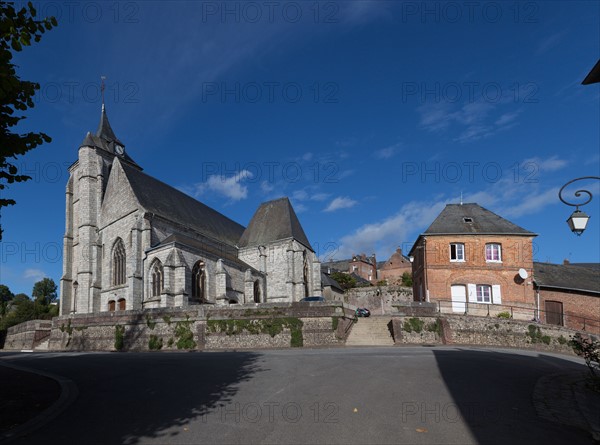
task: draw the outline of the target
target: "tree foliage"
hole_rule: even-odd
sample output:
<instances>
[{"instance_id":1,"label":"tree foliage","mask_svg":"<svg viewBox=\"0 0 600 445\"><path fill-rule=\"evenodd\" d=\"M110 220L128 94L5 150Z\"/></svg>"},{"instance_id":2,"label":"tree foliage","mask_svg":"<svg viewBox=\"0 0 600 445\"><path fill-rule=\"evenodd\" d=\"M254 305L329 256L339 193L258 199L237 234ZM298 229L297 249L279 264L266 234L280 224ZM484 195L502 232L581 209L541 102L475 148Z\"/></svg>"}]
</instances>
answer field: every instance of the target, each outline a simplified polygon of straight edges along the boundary
<instances>
[{"instance_id":1,"label":"tree foliage","mask_svg":"<svg viewBox=\"0 0 600 445\"><path fill-rule=\"evenodd\" d=\"M10 327L30 320L41 319L50 319L58 315L58 305L52 303L56 298L56 286L52 279L46 278L34 284L34 291L39 296L32 300L28 295L21 293L14 295L12 299L5 302L5 304L0 305L0 331L6 330ZM0 285L0 292L5 292L6 294L13 295L8 286Z\"/></svg>"},{"instance_id":2,"label":"tree foliage","mask_svg":"<svg viewBox=\"0 0 600 445\"><path fill-rule=\"evenodd\" d=\"M408 287L412 287L413 284L412 275L410 272L404 272L402 276L402 285Z\"/></svg>"},{"instance_id":3,"label":"tree foliage","mask_svg":"<svg viewBox=\"0 0 600 445\"><path fill-rule=\"evenodd\" d=\"M329 275L333 279L339 284L341 288L345 290L356 287L357 283L355 278L347 274L340 272L334 272Z\"/></svg>"},{"instance_id":4,"label":"tree foliage","mask_svg":"<svg viewBox=\"0 0 600 445\"><path fill-rule=\"evenodd\" d=\"M13 160L45 142L50 142L51 138L44 133L29 132L22 134L14 131L14 127L26 117L21 113L34 106L33 98L36 90L40 87L38 83L23 80L17 75L16 67L12 62L13 52L19 52L26 46L30 46L32 41L39 42L43 34L57 25L56 19L52 17L39 20L35 19L37 12L30 1L26 7L16 10L13 3L0 1L0 191L6 188L7 184L25 181L32 178L26 175L20 174ZM16 204L13 199L0 198L0 208ZM2 229L0 225L0 241L2 238Z\"/></svg>"},{"instance_id":5,"label":"tree foliage","mask_svg":"<svg viewBox=\"0 0 600 445\"><path fill-rule=\"evenodd\" d=\"M35 283L32 292L32 296L36 303L43 305L48 305L53 302L57 299L57 286L53 280L49 278L43 278L43 279Z\"/></svg>"}]
</instances>

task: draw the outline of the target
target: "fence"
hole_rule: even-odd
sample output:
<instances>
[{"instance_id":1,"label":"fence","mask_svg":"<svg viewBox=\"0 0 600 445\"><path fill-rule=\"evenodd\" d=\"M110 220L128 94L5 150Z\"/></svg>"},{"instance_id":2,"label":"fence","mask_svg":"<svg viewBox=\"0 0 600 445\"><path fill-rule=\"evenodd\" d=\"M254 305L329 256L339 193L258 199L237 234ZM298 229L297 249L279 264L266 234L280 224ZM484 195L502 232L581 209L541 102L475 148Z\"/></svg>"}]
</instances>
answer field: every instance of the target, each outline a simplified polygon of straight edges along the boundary
<instances>
[{"instance_id":1,"label":"fence","mask_svg":"<svg viewBox=\"0 0 600 445\"><path fill-rule=\"evenodd\" d=\"M585 317L570 313L547 311L531 307L468 302L458 302L450 300L440 299L436 299L431 302L437 304L438 313L445 313L462 314L476 316L498 317L499 316L519 320L526 320L563 326L571 329L587 331L596 334L600 334L600 319L596 319Z\"/></svg>"}]
</instances>

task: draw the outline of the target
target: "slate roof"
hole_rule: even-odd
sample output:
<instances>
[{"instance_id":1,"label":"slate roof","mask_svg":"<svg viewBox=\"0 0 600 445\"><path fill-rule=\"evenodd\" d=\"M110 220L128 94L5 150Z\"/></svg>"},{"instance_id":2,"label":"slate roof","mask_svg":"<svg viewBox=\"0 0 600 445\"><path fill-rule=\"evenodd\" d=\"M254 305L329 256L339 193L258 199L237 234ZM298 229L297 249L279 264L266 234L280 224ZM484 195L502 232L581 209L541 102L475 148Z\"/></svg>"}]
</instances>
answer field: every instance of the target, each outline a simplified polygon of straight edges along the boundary
<instances>
[{"instance_id":1,"label":"slate roof","mask_svg":"<svg viewBox=\"0 0 600 445\"><path fill-rule=\"evenodd\" d=\"M174 243L193 248L199 251L213 256L216 258L221 258L240 266L244 269L249 269L256 271L255 269L244 262L237 257L237 251L232 247L229 249L220 249L215 246L205 243L200 240L189 237L181 234L176 233L170 235L157 245L152 247L150 250L157 249Z\"/></svg>"},{"instance_id":2,"label":"slate roof","mask_svg":"<svg viewBox=\"0 0 600 445\"><path fill-rule=\"evenodd\" d=\"M87 146L99 148L109 153L127 161L137 166L135 162L125 151L121 154L115 151L116 145L125 146L116 136L108 120L104 104L102 106L100 122L95 135L88 132L85 137L81 145L82 146Z\"/></svg>"},{"instance_id":3,"label":"slate roof","mask_svg":"<svg viewBox=\"0 0 600 445\"><path fill-rule=\"evenodd\" d=\"M238 247L244 247L265 245L275 241L293 238L314 252L294 211L288 198L282 198L262 203L255 213L243 234L239 240Z\"/></svg>"},{"instance_id":4,"label":"slate roof","mask_svg":"<svg viewBox=\"0 0 600 445\"><path fill-rule=\"evenodd\" d=\"M321 276L321 284L322 288L329 286L333 288L335 288L341 291L343 291L343 290L337 281L332 278L328 275L322 271Z\"/></svg>"},{"instance_id":5,"label":"slate roof","mask_svg":"<svg viewBox=\"0 0 600 445\"><path fill-rule=\"evenodd\" d=\"M142 206L149 212L154 213L166 219L190 228L208 237L222 242L234 247L244 232L244 227L213 209L182 192L150 176L129 165L122 163L123 169L135 195Z\"/></svg>"},{"instance_id":6,"label":"slate roof","mask_svg":"<svg viewBox=\"0 0 600 445\"><path fill-rule=\"evenodd\" d=\"M475 203L467 203L465 204L448 204L423 234L424 235L451 235L474 234L501 235L515 235L538 236L534 233L526 230L486 209ZM470 218L472 222L465 222L465 218Z\"/></svg>"},{"instance_id":7,"label":"slate roof","mask_svg":"<svg viewBox=\"0 0 600 445\"><path fill-rule=\"evenodd\" d=\"M322 262L321 265L322 270L327 271L329 268L331 271L348 272L349 270L349 263L352 261L349 259L345 260L331 261L326 262Z\"/></svg>"},{"instance_id":8,"label":"slate roof","mask_svg":"<svg viewBox=\"0 0 600 445\"><path fill-rule=\"evenodd\" d=\"M600 295L600 270L596 267L584 267L580 265L561 265L555 264L534 262L534 281L537 286L543 288L551 288L594 293Z\"/></svg>"}]
</instances>

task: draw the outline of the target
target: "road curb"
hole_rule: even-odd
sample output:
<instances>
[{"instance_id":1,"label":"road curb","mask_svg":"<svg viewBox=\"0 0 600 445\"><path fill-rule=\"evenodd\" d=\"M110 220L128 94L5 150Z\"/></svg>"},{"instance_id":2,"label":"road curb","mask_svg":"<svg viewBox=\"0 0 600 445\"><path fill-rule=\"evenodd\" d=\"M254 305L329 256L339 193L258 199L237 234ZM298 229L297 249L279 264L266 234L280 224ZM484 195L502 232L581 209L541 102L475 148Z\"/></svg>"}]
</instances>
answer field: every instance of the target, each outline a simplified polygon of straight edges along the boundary
<instances>
[{"instance_id":1,"label":"road curb","mask_svg":"<svg viewBox=\"0 0 600 445\"><path fill-rule=\"evenodd\" d=\"M78 388L74 382L66 378L50 373L5 362L0 359L0 365L20 371L35 374L52 379L59 383L61 392L58 400L40 414L24 423L0 435L0 445L8 444L27 433L30 433L42 427L54 419L76 400L79 394Z\"/></svg>"}]
</instances>

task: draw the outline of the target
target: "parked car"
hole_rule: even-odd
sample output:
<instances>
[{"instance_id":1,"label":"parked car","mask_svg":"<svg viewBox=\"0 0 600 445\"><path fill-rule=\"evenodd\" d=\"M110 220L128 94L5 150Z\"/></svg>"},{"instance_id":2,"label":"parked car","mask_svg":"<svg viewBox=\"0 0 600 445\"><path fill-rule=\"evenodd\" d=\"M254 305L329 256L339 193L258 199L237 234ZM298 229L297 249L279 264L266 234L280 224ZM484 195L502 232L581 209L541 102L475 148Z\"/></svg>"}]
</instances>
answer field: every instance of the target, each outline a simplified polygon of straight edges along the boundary
<instances>
[{"instance_id":1,"label":"parked car","mask_svg":"<svg viewBox=\"0 0 600 445\"><path fill-rule=\"evenodd\" d=\"M371 315L370 311L366 308L357 308L355 312L356 316L359 317L368 317Z\"/></svg>"},{"instance_id":2,"label":"parked car","mask_svg":"<svg viewBox=\"0 0 600 445\"><path fill-rule=\"evenodd\" d=\"M300 299L300 302L324 302L326 301L324 297L320 296L311 296Z\"/></svg>"}]
</instances>

